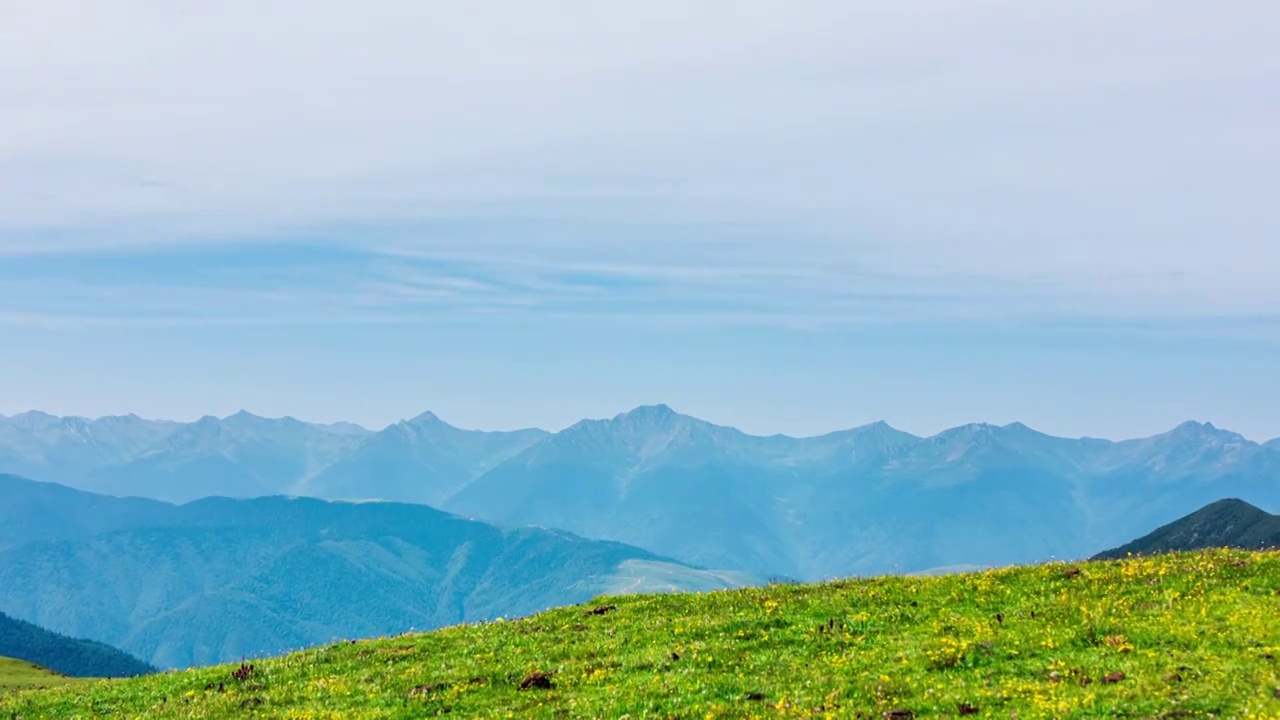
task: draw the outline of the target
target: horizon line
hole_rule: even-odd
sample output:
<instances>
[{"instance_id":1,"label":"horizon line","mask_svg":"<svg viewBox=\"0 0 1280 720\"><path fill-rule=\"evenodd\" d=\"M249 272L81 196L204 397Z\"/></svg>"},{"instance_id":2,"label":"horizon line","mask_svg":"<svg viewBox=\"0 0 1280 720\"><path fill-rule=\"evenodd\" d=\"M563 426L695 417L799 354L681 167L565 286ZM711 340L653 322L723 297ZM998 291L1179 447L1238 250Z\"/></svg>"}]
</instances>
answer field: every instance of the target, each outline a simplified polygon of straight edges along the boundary
<instances>
[{"instance_id":1,"label":"horizon line","mask_svg":"<svg viewBox=\"0 0 1280 720\"><path fill-rule=\"evenodd\" d=\"M608 422L646 410L664 410L670 414L720 428L732 430L753 438L782 438L794 440L812 440L881 426L923 441L967 428L992 428L1002 430L1022 428L1049 438L1077 441L1100 441L1114 444L1149 439L1169 434L1189 425L1236 435L1247 442L1261 446L1277 441L1280 437L1256 440L1209 421L1190 419L1178 423L1166 431L1144 436L1120 438L1110 438L1085 435L1072 437L1044 433L1020 421L1014 421L1001 425L983 421L976 421L948 427L932 434L923 435L899 429L884 419L816 434L794 435L780 432L763 434L744 431L733 425L722 424L677 411L664 402L639 405L608 417L584 417L558 430L551 430L535 426L501 429L467 428L453 425L430 410L394 421L380 428L375 428L347 420L320 422L305 420L292 415L273 417L257 414L243 408L222 417L207 413L190 420L145 417L133 412L102 415L94 417L74 414L60 415L37 409L31 409L11 415L0 414L0 421L18 419L32 414L60 420L79 420L91 422L113 419L134 419L157 423L168 423L185 426L208 420L226 421L238 416L247 416L254 419L270 421L293 421L317 427L352 426L374 436L399 425L410 424L420 420L432 420L451 428L468 432L505 433L538 431L550 436L568 431L584 423L597 422Z\"/></svg>"}]
</instances>

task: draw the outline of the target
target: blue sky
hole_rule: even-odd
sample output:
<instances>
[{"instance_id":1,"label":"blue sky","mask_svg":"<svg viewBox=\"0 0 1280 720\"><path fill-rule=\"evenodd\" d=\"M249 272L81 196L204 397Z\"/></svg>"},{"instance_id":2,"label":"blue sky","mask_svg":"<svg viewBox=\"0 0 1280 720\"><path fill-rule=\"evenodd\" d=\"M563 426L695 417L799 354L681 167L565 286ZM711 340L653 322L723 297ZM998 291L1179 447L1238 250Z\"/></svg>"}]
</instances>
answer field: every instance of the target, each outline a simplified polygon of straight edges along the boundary
<instances>
[{"instance_id":1,"label":"blue sky","mask_svg":"<svg viewBox=\"0 0 1280 720\"><path fill-rule=\"evenodd\" d=\"M627 9L573 1L549 6L489 0L465 11L405 2L279 2L268 16L247 1L186 9L125 0L100 16L67 1L17 6L0 26L0 341L0 412L122 413L181 418L238 411L380 425L430 409L460 426L561 426L653 401L754 432L816 433L880 419L921 434L970 421L1023 422L1052 433L1114 437L1151 434L1193 417L1263 439L1280 435L1280 211L1280 142L1279 9L1260 1L1218 6L1085 1L1053 8L994 2L654 2Z\"/></svg>"}]
</instances>

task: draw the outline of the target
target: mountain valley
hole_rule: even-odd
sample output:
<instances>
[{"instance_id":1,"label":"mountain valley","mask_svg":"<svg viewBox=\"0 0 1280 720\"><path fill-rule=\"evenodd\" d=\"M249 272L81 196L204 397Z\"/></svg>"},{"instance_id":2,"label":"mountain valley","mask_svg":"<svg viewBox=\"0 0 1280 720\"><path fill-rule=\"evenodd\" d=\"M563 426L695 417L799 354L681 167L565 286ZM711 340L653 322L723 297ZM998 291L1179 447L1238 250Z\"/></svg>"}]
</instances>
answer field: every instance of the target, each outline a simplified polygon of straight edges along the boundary
<instances>
[{"instance_id":1,"label":"mountain valley","mask_svg":"<svg viewBox=\"0 0 1280 720\"><path fill-rule=\"evenodd\" d=\"M152 501L110 498L11 476L0 476L0 526L7 530L0 548L0 612L70 635L115 645L159 667L185 667L274 654L343 638L370 637L472 621L523 615L608 592L707 590L764 582L764 578L746 573L696 569L643 550L613 542L587 540L562 531L528 528L508 530L456 517L425 506L381 502L343 503L306 498L206 499L178 506Z\"/></svg>"}]
</instances>

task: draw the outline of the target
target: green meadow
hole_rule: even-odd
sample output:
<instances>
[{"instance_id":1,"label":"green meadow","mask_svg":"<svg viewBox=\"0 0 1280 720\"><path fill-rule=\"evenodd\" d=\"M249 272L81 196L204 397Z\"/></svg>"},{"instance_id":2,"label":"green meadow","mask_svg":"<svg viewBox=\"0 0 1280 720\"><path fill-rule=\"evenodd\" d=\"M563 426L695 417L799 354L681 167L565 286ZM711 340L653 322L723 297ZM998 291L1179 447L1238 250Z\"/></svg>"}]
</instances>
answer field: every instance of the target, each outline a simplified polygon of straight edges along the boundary
<instances>
[{"instance_id":1,"label":"green meadow","mask_svg":"<svg viewBox=\"0 0 1280 720\"><path fill-rule=\"evenodd\" d=\"M0 718L290 718L295 720L434 717L533 718L1017 718L1280 718L1280 553L1216 550L1105 562L1061 563L934 577L890 577L688 594L656 594L609 597L528 617L401 636L345 642L273 659L109 682L97 681L4 695L0 702Z\"/></svg>"},{"instance_id":2,"label":"green meadow","mask_svg":"<svg viewBox=\"0 0 1280 720\"><path fill-rule=\"evenodd\" d=\"M0 695L17 691L58 686L74 682L75 680L50 671L46 669L21 660L0 657Z\"/></svg>"}]
</instances>

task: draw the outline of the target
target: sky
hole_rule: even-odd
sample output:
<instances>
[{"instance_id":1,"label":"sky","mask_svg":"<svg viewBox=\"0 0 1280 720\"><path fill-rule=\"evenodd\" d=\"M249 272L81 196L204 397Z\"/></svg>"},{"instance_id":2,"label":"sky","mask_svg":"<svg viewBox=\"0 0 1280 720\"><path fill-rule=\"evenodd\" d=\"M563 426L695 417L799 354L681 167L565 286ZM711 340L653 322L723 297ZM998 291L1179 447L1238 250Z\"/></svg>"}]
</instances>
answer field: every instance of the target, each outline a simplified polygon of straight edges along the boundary
<instances>
[{"instance_id":1,"label":"sky","mask_svg":"<svg viewBox=\"0 0 1280 720\"><path fill-rule=\"evenodd\" d=\"M559 427L654 402L754 433L814 434L880 420L923 435L968 422L1023 422L1052 434L1122 438L1158 433L1188 419L1208 421L1263 441L1280 430L1280 48L1280 7L1273 2L876 0L599 3L487 0L455 5L404 0L177 3L0 0L0 415L32 409L89 416L124 413L184 420L239 411L380 426L429 410L464 428Z\"/></svg>"}]
</instances>

